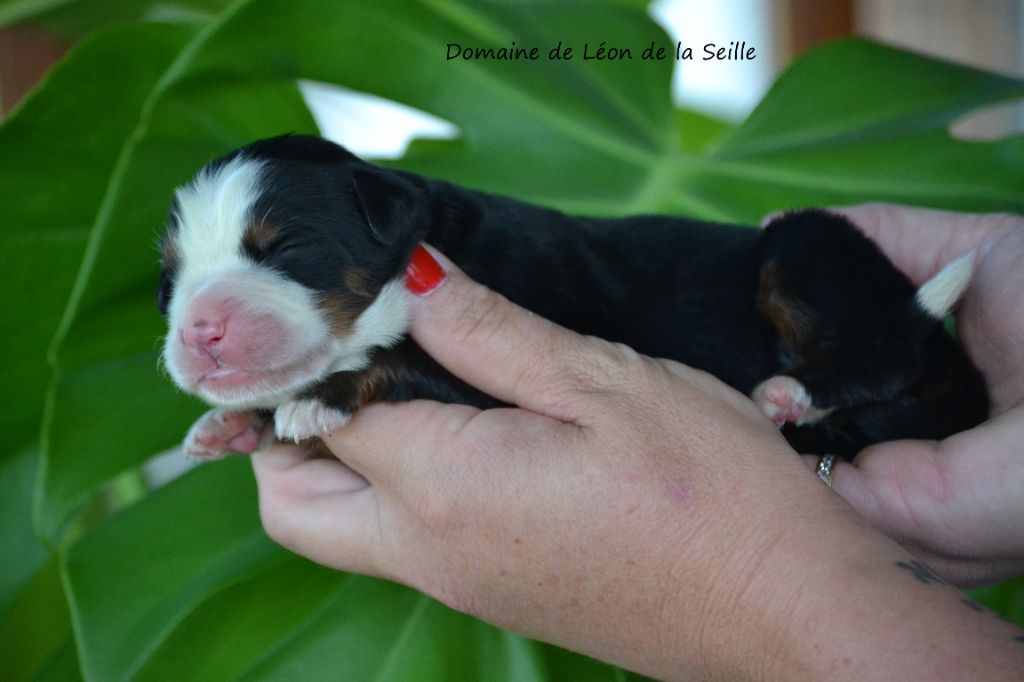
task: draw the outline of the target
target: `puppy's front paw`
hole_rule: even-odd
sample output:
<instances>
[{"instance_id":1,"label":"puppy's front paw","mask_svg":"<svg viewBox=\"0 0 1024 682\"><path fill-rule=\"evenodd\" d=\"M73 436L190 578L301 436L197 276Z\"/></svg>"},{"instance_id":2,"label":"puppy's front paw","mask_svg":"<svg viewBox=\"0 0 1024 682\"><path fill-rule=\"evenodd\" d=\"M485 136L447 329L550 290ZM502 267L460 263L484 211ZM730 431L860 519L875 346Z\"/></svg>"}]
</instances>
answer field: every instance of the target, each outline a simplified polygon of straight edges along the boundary
<instances>
[{"instance_id":1,"label":"puppy's front paw","mask_svg":"<svg viewBox=\"0 0 1024 682\"><path fill-rule=\"evenodd\" d=\"M205 460L220 459L231 453L250 453L259 447L262 432L266 422L265 418L253 412L245 411L232 411L217 407L205 413L192 427L188 433L184 442L184 452L189 459Z\"/></svg>"},{"instance_id":2,"label":"puppy's front paw","mask_svg":"<svg viewBox=\"0 0 1024 682\"><path fill-rule=\"evenodd\" d=\"M808 415L812 410L811 399L802 383L791 377L779 375L769 378L757 386L752 393L751 397L757 406L775 425L780 427L788 422L798 424L803 423Z\"/></svg>"},{"instance_id":3,"label":"puppy's front paw","mask_svg":"<svg viewBox=\"0 0 1024 682\"><path fill-rule=\"evenodd\" d=\"M307 438L318 437L346 424L351 414L328 406L315 399L302 399L287 402L278 407L274 413L275 433L278 439L297 443Z\"/></svg>"}]
</instances>

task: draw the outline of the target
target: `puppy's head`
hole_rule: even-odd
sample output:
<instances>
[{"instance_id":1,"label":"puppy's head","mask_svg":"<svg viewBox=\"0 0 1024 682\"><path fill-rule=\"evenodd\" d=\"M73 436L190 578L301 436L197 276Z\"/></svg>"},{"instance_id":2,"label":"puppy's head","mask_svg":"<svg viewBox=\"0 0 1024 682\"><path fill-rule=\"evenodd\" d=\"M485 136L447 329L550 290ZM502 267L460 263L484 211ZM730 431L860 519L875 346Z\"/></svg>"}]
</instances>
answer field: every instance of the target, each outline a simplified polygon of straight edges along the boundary
<instances>
[{"instance_id":1,"label":"puppy's head","mask_svg":"<svg viewBox=\"0 0 1024 682\"><path fill-rule=\"evenodd\" d=\"M418 179L367 164L337 145L315 137L289 136L257 142L206 165L190 183L176 190L161 248L162 271L157 305L170 324L162 357L173 380L183 389L215 405L239 409L272 408L334 372L366 367L371 348L391 346L407 332L407 312L402 277L411 253L425 231L425 189Z\"/></svg>"}]
</instances>

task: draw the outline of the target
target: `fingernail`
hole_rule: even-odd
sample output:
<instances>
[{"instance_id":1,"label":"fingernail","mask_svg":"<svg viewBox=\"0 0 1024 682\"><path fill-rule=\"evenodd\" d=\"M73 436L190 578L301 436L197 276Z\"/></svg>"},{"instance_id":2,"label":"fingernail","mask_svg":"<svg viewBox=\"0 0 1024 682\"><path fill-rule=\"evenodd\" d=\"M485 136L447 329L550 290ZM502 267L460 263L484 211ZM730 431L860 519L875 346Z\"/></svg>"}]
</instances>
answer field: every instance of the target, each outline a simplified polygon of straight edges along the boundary
<instances>
[{"instance_id":1,"label":"fingernail","mask_svg":"<svg viewBox=\"0 0 1024 682\"><path fill-rule=\"evenodd\" d=\"M439 287L446 280L446 273L440 265L428 251L422 246L418 246L413 253L406 270L405 284L407 289L418 296L427 296Z\"/></svg>"}]
</instances>

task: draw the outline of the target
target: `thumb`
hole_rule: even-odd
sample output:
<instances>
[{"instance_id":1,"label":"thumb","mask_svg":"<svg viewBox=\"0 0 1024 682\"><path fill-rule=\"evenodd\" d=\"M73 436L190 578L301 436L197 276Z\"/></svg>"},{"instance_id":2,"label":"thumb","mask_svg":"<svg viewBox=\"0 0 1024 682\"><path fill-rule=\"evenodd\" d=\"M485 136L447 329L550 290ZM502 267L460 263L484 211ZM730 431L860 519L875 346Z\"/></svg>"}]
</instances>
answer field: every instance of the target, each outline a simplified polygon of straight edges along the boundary
<instances>
[{"instance_id":1,"label":"thumb","mask_svg":"<svg viewBox=\"0 0 1024 682\"><path fill-rule=\"evenodd\" d=\"M578 422L585 408L580 399L601 385L601 379L613 373L623 352L621 347L572 332L514 304L504 297L470 279L449 260L434 250L415 253L412 267L428 271L436 266L422 263L427 257L432 258L445 274L443 281L425 293L416 293L424 287L410 287L417 295L411 296L412 336L429 355L458 377L495 398L565 422Z\"/></svg>"},{"instance_id":2,"label":"thumb","mask_svg":"<svg viewBox=\"0 0 1024 682\"><path fill-rule=\"evenodd\" d=\"M979 251L976 263L986 254L989 247L1019 224L1019 217L1008 214L972 214L877 203L831 209L846 217L879 246L898 268L919 285L927 281L950 262L973 251Z\"/></svg>"}]
</instances>

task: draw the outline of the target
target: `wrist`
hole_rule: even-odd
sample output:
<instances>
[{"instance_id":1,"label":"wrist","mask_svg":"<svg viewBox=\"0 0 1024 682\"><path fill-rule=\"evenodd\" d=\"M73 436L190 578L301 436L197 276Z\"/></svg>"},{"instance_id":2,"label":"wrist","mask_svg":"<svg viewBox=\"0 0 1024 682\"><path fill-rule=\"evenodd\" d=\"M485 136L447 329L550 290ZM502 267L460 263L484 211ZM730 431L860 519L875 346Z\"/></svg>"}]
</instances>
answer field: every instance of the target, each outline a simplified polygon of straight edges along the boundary
<instances>
[{"instance_id":1,"label":"wrist","mask_svg":"<svg viewBox=\"0 0 1024 682\"><path fill-rule=\"evenodd\" d=\"M746 623L746 641L733 641L732 648L756 652L752 660L735 677L766 680L829 680L898 679L905 680L1016 679L1024 662L1024 651L1013 642L1015 627L972 603L967 597L890 540L862 525L852 514L842 513L827 521L819 517L805 529L789 534L767 557L742 596L752 617ZM760 657L750 643L762 647Z\"/></svg>"},{"instance_id":2,"label":"wrist","mask_svg":"<svg viewBox=\"0 0 1024 682\"><path fill-rule=\"evenodd\" d=\"M778 527L768 534L742 539L743 554L730 559L729 564L718 572L717 588L708 594L700 645L705 659L704 668L715 673L713 679L778 680L825 679L828 675L828 640L836 634L826 623L815 623L822 612L831 612L837 577L856 570L846 565L846 558L826 549L827 542L820 544L812 526L796 519L794 527ZM828 522L819 518L820 528L829 528Z\"/></svg>"}]
</instances>

